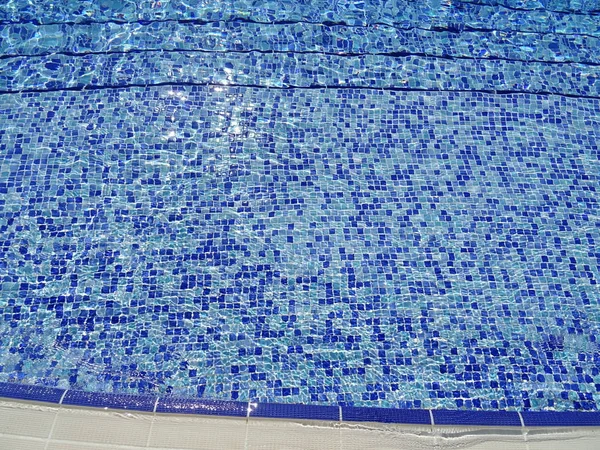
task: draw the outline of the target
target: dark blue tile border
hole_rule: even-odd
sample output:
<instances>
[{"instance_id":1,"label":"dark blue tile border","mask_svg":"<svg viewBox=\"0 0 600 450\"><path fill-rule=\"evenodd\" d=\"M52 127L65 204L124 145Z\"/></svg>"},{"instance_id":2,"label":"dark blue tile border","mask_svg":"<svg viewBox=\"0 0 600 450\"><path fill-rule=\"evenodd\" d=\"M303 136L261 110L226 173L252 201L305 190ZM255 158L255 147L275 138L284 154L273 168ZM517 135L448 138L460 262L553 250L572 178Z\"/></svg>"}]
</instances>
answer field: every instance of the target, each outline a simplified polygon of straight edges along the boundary
<instances>
[{"instance_id":1,"label":"dark blue tile border","mask_svg":"<svg viewBox=\"0 0 600 450\"><path fill-rule=\"evenodd\" d=\"M488 426L521 426L521 421L517 412L503 411L485 411L441 410L432 410L435 425L465 425Z\"/></svg>"},{"instance_id":2,"label":"dark blue tile border","mask_svg":"<svg viewBox=\"0 0 600 450\"><path fill-rule=\"evenodd\" d=\"M149 412L153 411L157 396L117 394L103 393L94 393L79 391L67 391L62 404L76 406L82 406L108 408L132 410Z\"/></svg>"},{"instance_id":3,"label":"dark blue tile border","mask_svg":"<svg viewBox=\"0 0 600 450\"><path fill-rule=\"evenodd\" d=\"M600 412L536 412L526 411L521 413L525 426L552 426L556 427L563 426L600 426Z\"/></svg>"},{"instance_id":4,"label":"dark blue tile border","mask_svg":"<svg viewBox=\"0 0 600 450\"><path fill-rule=\"evenodd\" d=\"M283 404L261 403L256 406L250 413L251 417L279 418L296 419L321 420L340 421L340 416L339 407L335 406L304 405L296 404Z\"/></svg>"},{"instance_id":5,"label":"dark blue tile border","mask_svg":"<svg viewBox=\"0 0 600 450\"><path fill-rule=\"evenodd\" d=\"M247 413L248 404L241 402L212 400L181 398L168 396L160 398L157 405L156 412L161 413L196 414L208 415L246 417Z\"/></svg>"},{"instance_id":6,"label":"dark blue tile border","mask_svg":"<svg viewBox=\"0 0 600 450\"><path fill-rule=\"evenodd\" d=\"M410 409L397 409L379 408L357 407L342 407L342 421L363 422L403 423L410 424L416 424L431 425L430 414L428 410Z\"/></svg>"},{"instance_id":7,"label":"dark blue tile border","mask_svg":"<svg viewBox=\"0 0 600 450\"><path fill-rule=\"evenodd\" d=\"M0 382L0 397L12 398L13 399L28 400L53 403L59 403L61 398L65 391L64 389L53 388L49 387Z\"/></svg>"},{"instance_id":8,"label":"dark blue tile border","mask_svg":"<svg viewBox=\"0 0 600 450\"><path fill-rule=\"evenodd\" d=\"M70 391L49 387L0 382L0 397L21 400L27 400L59 404L61 400L65 405L132 410L150 412L155 411L160 413L196 414L222 416L275 418L288 419L329 420L339 421L339 407L331 406L263 403L255 405L248 415L248 403L242 402L196 399L168 396L160 397L145 395L135 395ZM468 425L521 427L521 421L517 412L503 411L474 411L403 409L356 407L342 407L342 422L372 422L431 425L431 414L435 425ZM600 426L600 412L543 412L523 411L521 415L525 426L553 427L570 426Z\"/></svg>"}]
</instances>

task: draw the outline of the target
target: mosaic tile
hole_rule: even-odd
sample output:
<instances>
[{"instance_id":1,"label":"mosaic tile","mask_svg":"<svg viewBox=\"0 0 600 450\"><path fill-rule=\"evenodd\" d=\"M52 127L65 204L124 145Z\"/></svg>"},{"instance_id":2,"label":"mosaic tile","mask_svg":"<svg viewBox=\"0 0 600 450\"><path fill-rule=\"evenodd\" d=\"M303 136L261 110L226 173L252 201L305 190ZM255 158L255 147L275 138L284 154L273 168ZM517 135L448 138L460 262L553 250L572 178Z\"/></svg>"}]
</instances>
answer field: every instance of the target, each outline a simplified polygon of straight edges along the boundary
<instances>
[{"instance_id":1,"label":"mosaic tile","mask_svg":"<svg viewBox=\"0 0 600 450\"><path fill-rule=\"evenodd\" d=\"M330 406L287 404L271 404L261 403L259 404L251 404L250 408L249 417L284 418L336 421L341 420L340 411L339 407Z\"/></svg>"},{"instance_id":2,"label":"mosaic tile","mask_svg":"<svg viewBox=\"0 0 600 450\"><path fill-rule=\"evenodd\" d=\"M0 25L0 32L4 37L0 42L0 50L5 55L24 55L31 56L62 52L70 55L91 52L138 52L150 50L183 50L201 52L246 52L250 51L269 52L302 52L342 54L390 54L400 56L405 53L421 56L435 56L447 58L493 59L497 58L530 62L576 62L593 65L600 63L599 38L587 35L551 34L543 35L510 31L501 34L487 31L464 31L460 33L441 30L434 31L420 28L401 29L386 25L368 26L344 26L303 23L265 25L258 23L237 21L208 23L170 22L63 24L39 26L32 23Z\"/></svg>"},{"instance_id":3,"label":"mosaic tile","mask_svg":"<svg viewBox=\"0 0 600 450\"><path fill-rule=\"evenodd\" d=\"M9 383L4 383L0 382L0 397L5 397L23 400L41 401L51 403L59 403L64 394L65 390L54 388L41 386L37 386L25 384Z\"/></svg>"},{"instance_id":4,"label":"mosaic tile","mask_svg":"<svg viewBox=\"0 0 600 450\"><path fill-rule=\"evenodd\" d=\"M17 0L0 5L0 21L11 23L39 23L43 24L123 22L150 21L227 21L240 20L271 24L277 22L335 23L353 26L376 25L391 25L403 28L443 29L451 31L478 30L493 32L504 32L517 31L529 33L586 35L600 37L600 24L593 12L600 10L597 0L582 2L571 2L555 9L548 7L521 8L507 7L499 3L489 4L478 4L474 1L442 1L436 0L420 2L405 0L370 0L359 2L341 0L334 3L324 0L289 2L285 1L256 4L243 0L223 3L203 0L171 1L139 0L135 2L84 1L56 3L50 0L43 0L33 3L22 0Z\"/></svg>"},{"instance_id":5,"label":"mosaic tile","mask_svg":"<svg viewBox=\"0 0 600 450\"><path fill-rule=\"evenodd\" d=\"M65 395L62 404L66 405L90 407L97 407L152 412L158 397L149 395L135 395L89 392L68 390Z\"/></svg>"},{"instance_id":6,"label":"mosaic tile","mask_svg":"<svg viewBox=\"0 0 600 450\"><path fill-rule=\"evenodd\" d=\"M418 409L433 408L484 410L597 410L599 378L598 282L600 271L598 204L600 100L557 96L484 94L476 92L399 92L376 89L267 89L259 87L217 86L176 88L165 86L70 92L64 91L5 95L0 114L0 234L0 317L0 380L90 391L201 397L212 400Z\"/></svg>"},{"instance_id":7,"label":"mosaic tile","mask_svg":"<svg viewBox=\"0 0 600 450\"><path fill-rule=\"evenodd\" d=\"M454 91L473 90L492 92L514 92L545 93L581 96L600 97L600 66L582 66L575 64L551 64L496 60L451 60L413 56L395 57L378 55L344 56L322 54L244 53L212 53L176 52L170 53L153 52L129 54L92 54L76 58L64 54L40 57L22 57L0 60L0 79L0 91L13 93L25 90L46 90L120 87L168 84L205 84L271 87L340 87Z\"/></svg>"},{"instance_id":8,"label":"mosaic tile","mask_svg":"<svg viewBox=\"0 0 600 450\"><path fill-rule=\"evenodd\" d=\"M222 415L363 421L519 426L521 414L525 425L597 425L600 386L599 299L600 81L598 2L496 0L348 2L303 1L281 2L136 1L28 2L18 0L0 4L0 391L9 396L78 405Z\"/></svg>"},{"instance_id":9,"label":"mosaic tile","mask_svg":"<svg viewBox=\"0 0 600 450\"><path fill-rule=\"evenodd\" d=\"M435 425L464 425L487 426L508 426L517 427L521 426L521 420L517 412L511 411L470 411L440 410L435 410L432 412L433 420Z\"/></svg>"},{"instance_id":10,"label":"mosaic tile","mask_svg":"<svg viewBox=\"0 0 600 450\"><path fill-rule=\"evenodd\" d=\"M589 413L574 411L559 413L551 411L541 413L541 412L524 411L522 414L525 425L534 427L545 426L600 426L600 414L596 413Z\"/></svg>"},{"instance_id":11,"label":"mosaic tile","mask_svg":"<svg viewBox=\"0 0 600 450\"><path fill-rule=\"evenodd\" d=\"M246 417L248 413L248 403L225 401L221 401L199 400L187 398L167 397L163 397L156 403L156 412L161 413L166 413L212 415L240 417Z\"/></svg>"},{"instance_id":12,"label":"mosaic tile","mask_svg":"<svg viewBox=\"0 0 600 450\"><path fill-rule=\"evenodd\" d=\"M370 422L393 423L431 425L430 415L429 411L419 410L420 409L412 410L408 409L404 410L396 410L380 408L343 407L342 412L343 420L350 422Z\"/></svg>"}]
</instances>

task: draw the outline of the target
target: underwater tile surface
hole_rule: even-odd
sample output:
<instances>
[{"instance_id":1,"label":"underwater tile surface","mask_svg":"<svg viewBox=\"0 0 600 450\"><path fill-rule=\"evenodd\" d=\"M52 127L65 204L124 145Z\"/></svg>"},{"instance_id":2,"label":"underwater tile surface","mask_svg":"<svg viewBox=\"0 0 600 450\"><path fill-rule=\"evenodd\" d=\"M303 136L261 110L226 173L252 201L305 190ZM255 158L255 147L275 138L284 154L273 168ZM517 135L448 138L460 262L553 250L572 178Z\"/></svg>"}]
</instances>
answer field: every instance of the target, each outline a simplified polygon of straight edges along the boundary
<instances>
[{"instance_id":1,"label":"underwater tile surface","mask_svg":"<svg viewBox=\"0 0 600 450\"><path fill-rule=\"evenodd\" d=\"M2 215L2 348L2 380L33 380L43 384L128 393L167 392L218 399L331 403L363 406L596 409L598 372L598 172L598 101L524 95L498 96L473 93L403 93L374 90L272 90L229 87L179 89L159 88L11 95L2 110L3 180L0 184Z\"/></svg>"},{"instance_id":2,"label":"underwater tile surface","mask_svg":"<svg viewBox=\"0 0 600 450\"><path fill-rule=\"evenodd\" d=\"M600 206L600 152L599 11L594 2L493 2L265 2L259 7L246 2L100 2L10 2L0 8L0 381L101 393L142 394L141 406L150 411L157 396L196 397L245 410L244 401L353 407L560 411L596 411L600 388ZM74 403L95 400L80 391ZM164 408L196 408L182 401Z\"/></svg>"}]
</instances>

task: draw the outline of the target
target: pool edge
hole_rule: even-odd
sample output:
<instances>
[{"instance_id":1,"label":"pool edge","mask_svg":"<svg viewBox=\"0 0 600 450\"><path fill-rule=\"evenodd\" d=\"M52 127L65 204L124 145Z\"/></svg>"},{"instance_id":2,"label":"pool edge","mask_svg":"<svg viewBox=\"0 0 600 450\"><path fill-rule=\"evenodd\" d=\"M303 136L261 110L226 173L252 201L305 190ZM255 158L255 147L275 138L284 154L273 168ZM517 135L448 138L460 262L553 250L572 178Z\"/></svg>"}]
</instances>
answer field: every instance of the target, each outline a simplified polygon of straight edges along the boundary
<instances>
[{"instance_id":1,"label":"pool edge","mask_svg":"<svg viewBox=\"0 0 600 450\"><path fill-rule=\"evenodd\" d=\"M581 427L600 426L600 411L567 411L563 412L549 411L497 411L426 409L405 409L370 407L344 407L320 405L288 404L245 402L176 397L171 395L144 395L89 392L16 383L0 382L0 398L40 402L48 404L169 414L206 415L244 418L257 417L275 419L294 419L345 422L367 422L397 424L435 426L450 425L461 426L526 427Z\"/></svg>"}]
</instances>

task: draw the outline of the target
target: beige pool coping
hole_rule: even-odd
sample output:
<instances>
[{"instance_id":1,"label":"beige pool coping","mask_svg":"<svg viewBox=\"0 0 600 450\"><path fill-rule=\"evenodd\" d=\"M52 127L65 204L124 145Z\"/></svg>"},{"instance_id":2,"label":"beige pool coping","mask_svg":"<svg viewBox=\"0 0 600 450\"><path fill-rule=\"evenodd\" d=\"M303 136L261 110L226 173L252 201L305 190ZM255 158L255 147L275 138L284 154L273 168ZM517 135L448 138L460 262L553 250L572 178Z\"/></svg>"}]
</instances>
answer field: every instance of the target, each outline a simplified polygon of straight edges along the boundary
<instances>
[{"instance_id":1,"label":"beige pool coping","mask_svg":"<svg viewBox=\"0 0 600 450\"><path fill-rule=\"evenodd\" d=\"M0 399L0 450L96 450L119 449L125 450L148 449L176 450L191 449L225 449L229 450L268 449L300 449L371 450L401 449L552 450L557 449L580 450L600 450L600 427L564 427L558 428L514 427L432 426L398 425L371 423L350 423L252 418L229 418L209 416L127 412L120 410L81 408L7 399Z\"/></svg>"}]
</instances>

